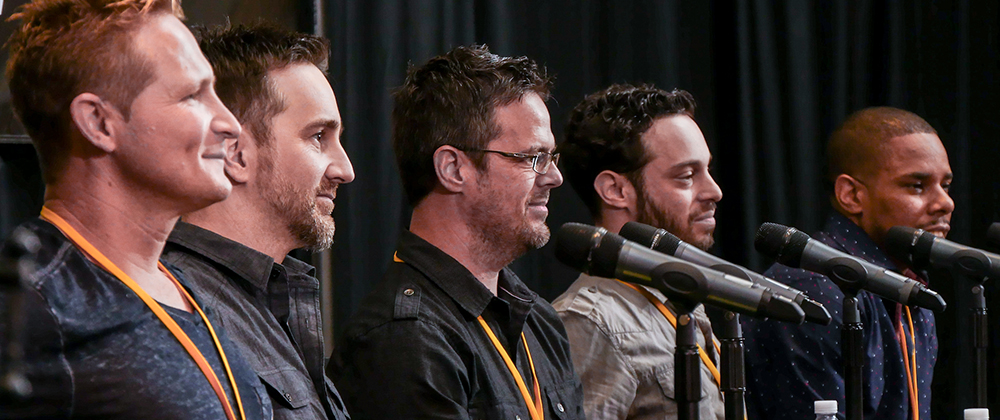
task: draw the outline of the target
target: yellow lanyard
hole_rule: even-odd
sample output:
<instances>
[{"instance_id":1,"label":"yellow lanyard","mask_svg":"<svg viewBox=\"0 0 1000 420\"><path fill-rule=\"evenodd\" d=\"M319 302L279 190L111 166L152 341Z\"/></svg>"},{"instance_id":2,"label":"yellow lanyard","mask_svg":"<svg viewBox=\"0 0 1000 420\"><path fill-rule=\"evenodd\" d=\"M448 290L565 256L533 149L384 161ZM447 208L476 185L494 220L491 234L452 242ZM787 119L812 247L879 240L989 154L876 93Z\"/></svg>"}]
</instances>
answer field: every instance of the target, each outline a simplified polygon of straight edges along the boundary
<instances>
[{"instance_id":1,"label":"yellow lanyard","mask_svg":"<svg viewBox=\"0 0 1000 420\"><path fill-rule=\"evenodd\" d=\"M651 302L676 330L677 323L676 318L663 303L648 291L638 286L618 280L622 283L632 288L644 296L647 300ZM700 345L698 345L698 350L700 358L712 374L717 384L721 385L721 376L718 369ZM711 340L718 354L722 354L718 343L711 337L706 337L706 340Z\"/></svg>"},{"instance_id":2,"label":"yellow lanyard","mask_svg":"<svg viewBox=\"0 0 1000 420\"><path fill-rule=\"evenodd\" d=\"M531 370L534 385L533 389L535 398L534 401L528 393L527 388L518 370L506 351L483 318L479 315L478 321L489 337L510 371L516 382L533 420L544 420L544 413L541 399L540 390L535 369L531 355L524 333L520 333L522 338Z\"/></svg>"},{"instance_id":3,"label":"yellow lanyard","mask_svg":"<svg viewBox=\"0 0 1000 420\"><path fill-rule=\"evenodd\" d=\"M533 383L534 399L531 398L523 379L514 363L494 333L482 317L478 315L477 319L481 326L504 361L515 381L525 402L532 420L544 420L544 413L539 385L532 357L524 334L522 331L521 336L527 356L532 375ZM393 261L399 263L406 263L398 257L398 253L394 253L393 257Z\"/></svg>"},{"instance_id":4,"label":"yellow lanyard","mask_svg":"<svg viewBox=\"0 0 1000 420\"><path fill-rule=\"evenodd\" d=\"M46 207L42 207L41 218L54 225L94 263L117 278L134 292L152 311L182 345L199 367L215 391L229 420L236 420L235 415L219 380L203 355L187 335L154 299L150 296L132 279L91 244L61 217ZM215 332L207 317L196 302L165 267L158 261L158 267L173 282L199 314L205 323L213 339L216 348L222 361L235 396L240 414L240 419L246 419L239 392L223 349Z\"/></svg>"},{"instance_id":5,"label":"yellow lanyard","mask_svg":"<svg viewBox=\"0 0 1000 420\"><path fill-rule=\"evenodd\" d=\"M907 341L901 318L897 332L897 338L901 344L907 381L907 385L909 393L912 416L913 420L919 420L919 405L917 383L916 344L911 312L908 306L904 306L907 316L910 332L910 344ZM912 347L912 354L909 347Z\"/></svg>"}]
</instances>

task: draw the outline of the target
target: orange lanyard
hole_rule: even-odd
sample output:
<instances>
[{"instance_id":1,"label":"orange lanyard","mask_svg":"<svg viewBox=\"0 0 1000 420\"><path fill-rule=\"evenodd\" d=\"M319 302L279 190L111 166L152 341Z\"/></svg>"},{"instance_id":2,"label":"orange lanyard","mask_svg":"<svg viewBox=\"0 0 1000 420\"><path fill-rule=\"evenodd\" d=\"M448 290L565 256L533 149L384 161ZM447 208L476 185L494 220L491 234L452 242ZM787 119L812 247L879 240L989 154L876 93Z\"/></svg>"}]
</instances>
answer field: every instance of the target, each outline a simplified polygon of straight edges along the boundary
<instances>
[{"instance_id":1,"label":"orange lanyard","mask_svg":"<svg viewBox=\"0 0 1000 420\"><path fill-rule=\"evenodd\" d=\"M481 326L504 361L515 381L525 402L532 420L544 420L544 413L539 385L532 357L524 334L522 331L521 336L527 356L532 375L533 382L534 400L529 393L522 377L516 366L496 336L480 314L477 318ZM393 253L393 261L399 263L406 263L399 258L397 253Z\"/></svg>"},{"instance_id":2,"label":"orange lanyard","mask_svg":"<svg viewBox=\"0 0 1000 420\"><path fill-rule=\"evenodd\" d=\"M533 420L544 420L544 413L541 399L540 390L535 369L531 355L524 333L520 333L522 338L531 370L534 385L533 389L535 398L534 401L528 393L527 388L518 370L506 351L483 318L479 315L478 321L489 337L510 371L516 382Z\"/></svg>"},{"instance_id":3,"label":"orange lanyard","mask_svg":"<svg viewBox=\"0 0 1000 420\"><path fill-rule=\"evenodd\" d=\"M648 291L638 286L618 280L622 283L632 288L641 294L656 307L659 311L676 330L677 323L676 318L663 303ZM721 376L719 371L702 347L698 345L699 356L705 365L712 374L717 384L721 385ZM711 340L718 354L722 354L718 343L711 337L707 337L706 340Z\"/></svg>"},{"instance_id":4,"label":"orange lanyard","mask_svg":"<svg viewBox=\"0 0 1000 420\"><path fill-rule=\"evenodd\" d=\"M41 218L56 226L79 249L94 263L117 278L134 292L152 311L182 345L199 367L215 391L229 420L237 420L235 415L219 380L203 355L187 335L154 299L147 293L132 279L91 244L61 217L44 206L41 211ZM205 323L212 337L227 374L236 399L240 414L240 419L246 419L239 392L223 349L215 332L207 317L192 297L163 265L158 262L158 267L182 292L184 296L196 310Z\"/></svg>"},{"instance_id":5,"label":"orange lanyard","mask_svg":"<svg viewBox=\"0 0 1000 420\"><path fill-rule=\"evenodd\" d=\"M905 306L910 333L910 342L908 343L901 318L897 332L897 338L901 344L907 381L907 385L909 393L912 416L913 420L919 420L919 406L917 382L916 346L914 330L910 308Z\"/></svg>"}]
</instances>

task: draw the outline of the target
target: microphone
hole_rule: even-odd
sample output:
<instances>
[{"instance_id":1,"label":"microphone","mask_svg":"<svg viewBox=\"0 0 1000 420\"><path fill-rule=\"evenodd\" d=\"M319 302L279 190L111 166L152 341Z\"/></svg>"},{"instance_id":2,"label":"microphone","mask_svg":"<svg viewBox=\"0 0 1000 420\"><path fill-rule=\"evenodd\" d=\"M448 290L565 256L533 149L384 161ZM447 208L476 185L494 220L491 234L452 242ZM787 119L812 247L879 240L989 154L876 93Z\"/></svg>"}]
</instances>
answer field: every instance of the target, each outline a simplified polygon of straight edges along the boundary
<instances>
[{"instance_id":1,"label":"microphone","mask_svg":"<svg viewBox=\"0 0 1000 420\"><path fill-rule=\"evenodd\" d=\"M987 231L987 240L993 247L1000 248L1000 222L996 222L991 224Z\"/></svg>"},{"instance_id":2,"label":"microphone","mask_svg":"<svg viewBox=\"0 0 1000 420\"><path fill-rule=\"evenodd\" d=\"M754 288L751 282L695 265L655 251L601 228L577 223L565 223L557 233L555 252L557 259L567 265L584 273L601 277L613 278L655 288L665 294L668 298L694 304L702 302L752 316L765 317L801 324L805 316L803 310L792 301L772 294L768 289Z\"/></svg>"},{"instance_id":3,"label":"microphone","mask_svg":"<svg viewBox=\"0 0 1000 420\"><path fill-rule=\"evenodd\" d=\"M841 289L856 292L863 289L885 298L907 305L913 305L936 311L943 311L946 306L944 299L938 294L917 281L834 249L793 228L773 223L763 223L758 230L755 239L755 249L787 266L799 268L825 275L832 279Z\"/></svg>"},{"instance_id":4,"label":"microphone","mask_svg":"<svg viewBox=\"0 0 1000 420\"><path fill-rule=\"evenodd\" d=\"M921 229L901 226L896 226L889 229L885 239L885 246L890 255L901 260L909 262L914 268L923 269L933 267L958 270L961 274L982 280L987 277L994 278L1000 278L1000 255L965 246L936 236Z\"/></svg>"},{"instance_id":5,"label":"microphone","mask_svg":"<svg viewBox=\"0 0 1000 420\"><path fill-rule=\"evenodd\" d=\"M823 305L811 299L804 293L745 268L722 259L681 240L674 235L663 229L636 222L628 222L621 228L619 235L628 240L637 242L659 252L718 271L741 278L749 280L757 287L766 288L772 293L790 300L799 305L803 310L807 321L827 326L831 321L831 316Z\"/></svg>"}]
</instances>

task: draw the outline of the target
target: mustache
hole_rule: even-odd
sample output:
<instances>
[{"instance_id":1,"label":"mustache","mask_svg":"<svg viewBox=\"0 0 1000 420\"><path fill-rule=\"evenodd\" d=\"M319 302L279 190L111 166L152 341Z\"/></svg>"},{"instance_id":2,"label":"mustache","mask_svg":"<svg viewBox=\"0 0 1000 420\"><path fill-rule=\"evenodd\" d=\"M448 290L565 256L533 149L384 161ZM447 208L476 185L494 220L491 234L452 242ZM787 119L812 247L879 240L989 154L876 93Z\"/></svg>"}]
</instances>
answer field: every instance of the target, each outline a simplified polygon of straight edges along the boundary
<instances>
[{"instance_id":1,"label":"mustache","mask_svg":"<svg viewBox=\"0 0 1000 420\"><path fill-rule=\"evenodd\" d=\"M316 190L317 195L329 195L336 198L336 193L339 186L339 183L324 178L321 182L319 186Z\"/></svg>"}]
</instances>

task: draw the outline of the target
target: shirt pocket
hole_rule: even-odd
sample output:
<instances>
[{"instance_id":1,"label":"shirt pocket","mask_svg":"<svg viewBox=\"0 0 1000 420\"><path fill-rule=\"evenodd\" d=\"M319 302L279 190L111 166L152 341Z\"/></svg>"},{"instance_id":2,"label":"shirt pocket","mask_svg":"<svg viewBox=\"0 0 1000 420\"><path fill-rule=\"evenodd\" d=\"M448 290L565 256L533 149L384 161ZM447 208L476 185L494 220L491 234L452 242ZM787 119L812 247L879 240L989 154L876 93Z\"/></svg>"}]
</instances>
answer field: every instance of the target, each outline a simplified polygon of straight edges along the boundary
<instances>
[{"instance_id":1,"label":"shirt pocket","mask_svg":"<svg viewBox=\"0 0 1000 420\"><path fill-rule=\"evenodd\" d=\"M548 401L549 412L554 413L556 419L560 420L579 419L584 419L582 397L583 392L581 383L575 379L571 379L546 390Z\"/></svg>"},{"instance_id":2,"label":"shirt pocket","mask_svg":"<svg viewBox=\"0 0 1000 420\"><path fill-rule=\"evenodd\" d=\"M273 405L293 409L301 408L308 404L311 392L309 381L302 378L300 373L293 371L279 371L281 370L258 375L262 382L264 383Z\"/></svg>"},{"instance_id":3,"label":"shirt pocket","mask_svg":"<svg viewBox=\"0 0 1000 420\"><path fill-rule=\"evenodd\" d=\"M519 398L515 399L506 399L498 403L495 399L483 396L481 397L473 397L469 404L468 409L469 417L473 420L491 420L495 419L514 420L531 420L531 417L527 410L525 403Z\"/></svg>"}]
</instances>

